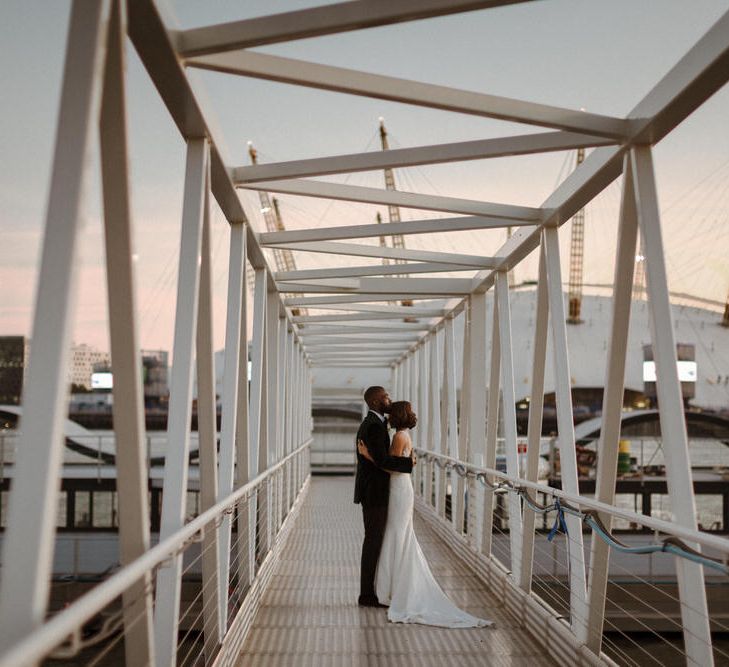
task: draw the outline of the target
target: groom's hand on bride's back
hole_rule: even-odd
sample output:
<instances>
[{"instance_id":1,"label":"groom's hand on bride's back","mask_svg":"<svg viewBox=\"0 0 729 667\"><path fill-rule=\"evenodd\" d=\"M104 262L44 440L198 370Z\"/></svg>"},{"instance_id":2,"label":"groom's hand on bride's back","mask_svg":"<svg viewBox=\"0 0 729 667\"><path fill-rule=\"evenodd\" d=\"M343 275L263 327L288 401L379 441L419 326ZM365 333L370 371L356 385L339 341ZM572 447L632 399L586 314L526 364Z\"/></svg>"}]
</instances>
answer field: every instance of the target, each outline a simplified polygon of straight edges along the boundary
<instances>
[{"instance_id":1,"label":"groom's hand on bride's back","mask_svg":"<svg viewBox=\"0 0 729 667\"><path fill-rule=\"evenodd\" d=\"M374 462L364 441L360 439L357 444L358 453L362 456L366 458L371 462Z\"/></svg>"}]
</instances>

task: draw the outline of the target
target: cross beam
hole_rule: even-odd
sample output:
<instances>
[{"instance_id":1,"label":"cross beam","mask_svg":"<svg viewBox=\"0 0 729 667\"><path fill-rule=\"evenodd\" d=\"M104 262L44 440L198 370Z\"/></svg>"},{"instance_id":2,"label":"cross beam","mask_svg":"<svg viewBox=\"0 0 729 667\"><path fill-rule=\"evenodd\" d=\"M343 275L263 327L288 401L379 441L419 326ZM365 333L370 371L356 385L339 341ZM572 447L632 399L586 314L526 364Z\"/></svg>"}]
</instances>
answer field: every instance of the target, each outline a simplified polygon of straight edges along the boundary
<instances>
[{"instance_id":1,"label":"cross beam","mask_svg":"<svg viewBox=\"0 0 729 667\"><path fill-rule=\"evenodd\" d=\"M248 51L236 51L187 59L186 65L204 69L391 101L509 121L601 136L622 140L629 132L630 123L623 119L586 112L408 80Z\"/></svg>"},{"instance_id":2,"label":"cross beam","mask_svg":"<svg viewBox=\"0 0 729 667\"><path fill-rule=\"evenodd\" d=\"M232 170L233 181L238 185L245 185L262 181L276 180L407 167L423 165L561 151L614 144L616 140L582 133L557 131L434 145L332 156L319 158L237 167Z\"/></svg>"}]
</instances>

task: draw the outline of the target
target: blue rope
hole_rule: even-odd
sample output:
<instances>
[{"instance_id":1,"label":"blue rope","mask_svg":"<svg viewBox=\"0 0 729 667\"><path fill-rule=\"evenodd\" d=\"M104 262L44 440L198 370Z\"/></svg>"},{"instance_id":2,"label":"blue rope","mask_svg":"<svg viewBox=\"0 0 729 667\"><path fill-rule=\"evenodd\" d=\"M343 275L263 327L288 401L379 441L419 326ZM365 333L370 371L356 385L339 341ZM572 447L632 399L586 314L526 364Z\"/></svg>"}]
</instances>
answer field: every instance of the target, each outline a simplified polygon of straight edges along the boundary
<instances>
[{"instance_id":1,"label":"blue rope","mask_svg":"<svg viewBox=\"0 0 729 667\"><path fill-rule=\"evenodd\" d=\"M554 504L557 514L554 524L547 537L548 541L551 542L560 529L567 537L568 533L566 522L564 516L564 512L558 498L556 499Z\"/></svg>"}]
</instances>

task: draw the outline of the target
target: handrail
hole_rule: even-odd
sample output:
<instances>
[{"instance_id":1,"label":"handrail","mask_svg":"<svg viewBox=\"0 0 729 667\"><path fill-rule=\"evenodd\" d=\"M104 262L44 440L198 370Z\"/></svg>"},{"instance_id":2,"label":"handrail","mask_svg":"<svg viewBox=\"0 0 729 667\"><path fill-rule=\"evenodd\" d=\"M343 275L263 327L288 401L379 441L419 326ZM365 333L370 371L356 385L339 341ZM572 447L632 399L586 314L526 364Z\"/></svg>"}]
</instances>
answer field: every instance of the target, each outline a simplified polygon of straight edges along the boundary
<instances>
[{"instance_id":1,"label":"handrail","mask_svg":"<svg viewBox=\"0 0 729 667\"><path fill-rule=\"evenodd\" d=\"M16 667L20 664L34 664L65 639L77 628L117 597L146 573L175 554L175 552L212 520L221 515L291 459L310 446L313 438L309 438L302 445L265 471L198 516L175 533L159 543L134 561L91 590L16 644L0 658L0 667Z\"/></svg>"},{"instance_id":2,"label":"handrail","mask_svg":"<svg viewBox=\"0 0 729 667\"><path fill-rule=\"evenodd\" d=\"M638 523L658 531L676 536L720 551L729 554L729 539L698 531L693 531L673 523L620 508L595 500L566 492L556 488L533 482L520 478L515 478L495 469L486 468L463 462L448 456L420 448L415 446L415 451L426 458L440 459L454 466L458 466L476 473L488 474L510 483L516 487L526 488L577 504L583 507Z\"/></svg>"}]
</instances>

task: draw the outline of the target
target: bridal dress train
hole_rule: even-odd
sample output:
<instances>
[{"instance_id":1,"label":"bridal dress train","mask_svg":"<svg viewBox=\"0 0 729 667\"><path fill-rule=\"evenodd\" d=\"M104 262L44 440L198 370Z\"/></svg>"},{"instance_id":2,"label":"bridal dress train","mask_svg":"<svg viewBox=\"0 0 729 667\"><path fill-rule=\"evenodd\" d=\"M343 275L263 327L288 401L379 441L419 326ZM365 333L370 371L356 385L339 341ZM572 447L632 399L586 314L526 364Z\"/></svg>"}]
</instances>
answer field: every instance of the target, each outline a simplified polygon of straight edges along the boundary
<instances>
[{"instance_id":1,"label":"bridal dress train","mask_svg":"<svg viewBox=\"0 0 729 667\"><path fill-rule=\"evenodd\" d=\"M410 475L405 473L391 473L387 522L376 573L376 593L380 603L389 604L388 618L391 622L416 623L451 628L485 627L491 625L491 621L477 618L458 608L445 594L433 576L413 530L413 508L414 494Z\"/></svg>"}]
</instances>

